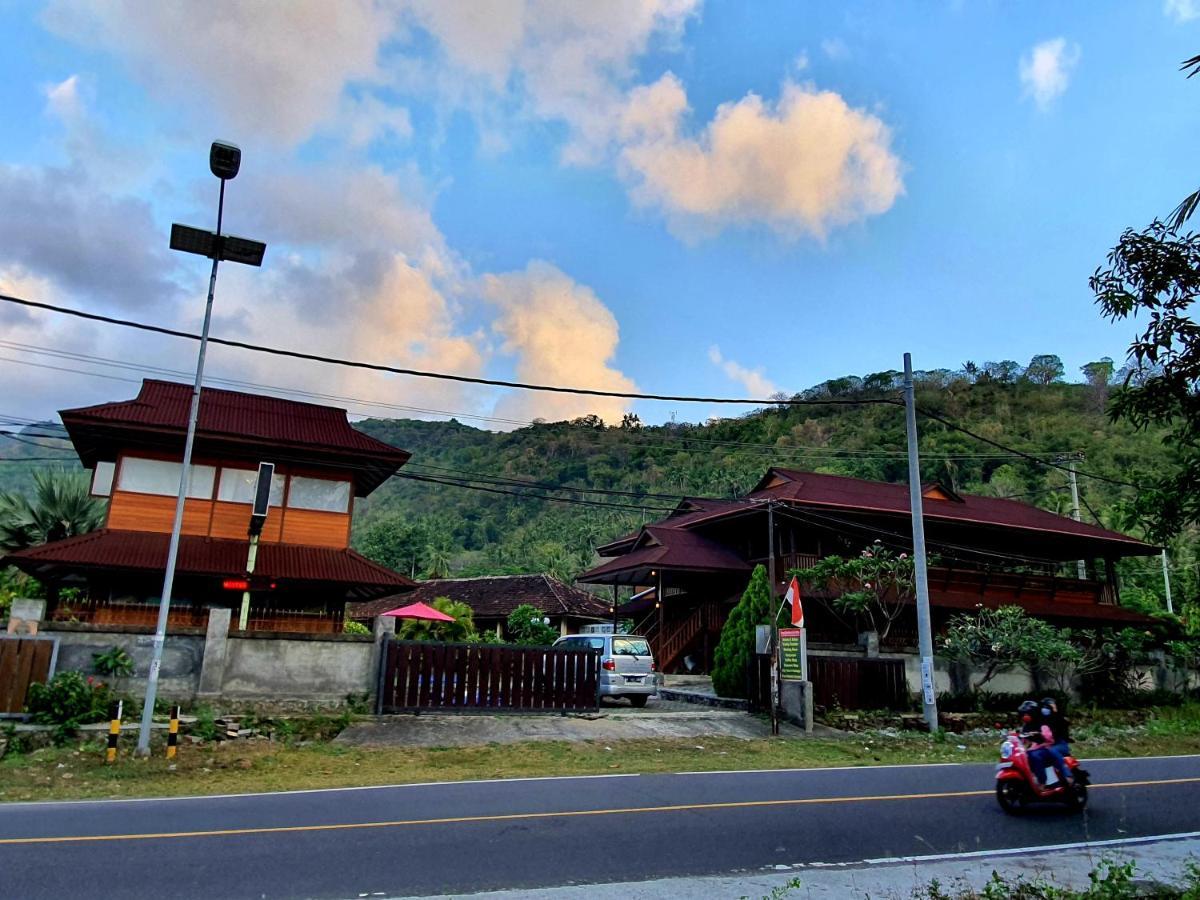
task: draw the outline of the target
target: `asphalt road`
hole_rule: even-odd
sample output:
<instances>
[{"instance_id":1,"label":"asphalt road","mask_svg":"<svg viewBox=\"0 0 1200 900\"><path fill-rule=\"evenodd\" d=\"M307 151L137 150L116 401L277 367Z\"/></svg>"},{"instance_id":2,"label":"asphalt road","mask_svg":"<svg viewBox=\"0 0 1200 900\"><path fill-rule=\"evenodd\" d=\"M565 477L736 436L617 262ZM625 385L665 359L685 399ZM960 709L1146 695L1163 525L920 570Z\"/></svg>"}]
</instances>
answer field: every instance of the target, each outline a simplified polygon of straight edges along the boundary
<instances>
[{"instance_id":1,"label":"asphalt road","mask_svg":"<svg viewBox=\"0 0 1200 900\"><path fill-rule=\"evenodd\" d=\"M994 801L991 764L599 777L442 784L207 798L0 805L0 896L14 898L127 897L330 898L454 893L762 870L779 864L845 863L878 858L1039 846L1197 831L1200 820L1200 756L1089 762L1094 784L1088 811L1082 816L1051 807L1022 817L1005 816Z\"/></svg>"}]
</instances>

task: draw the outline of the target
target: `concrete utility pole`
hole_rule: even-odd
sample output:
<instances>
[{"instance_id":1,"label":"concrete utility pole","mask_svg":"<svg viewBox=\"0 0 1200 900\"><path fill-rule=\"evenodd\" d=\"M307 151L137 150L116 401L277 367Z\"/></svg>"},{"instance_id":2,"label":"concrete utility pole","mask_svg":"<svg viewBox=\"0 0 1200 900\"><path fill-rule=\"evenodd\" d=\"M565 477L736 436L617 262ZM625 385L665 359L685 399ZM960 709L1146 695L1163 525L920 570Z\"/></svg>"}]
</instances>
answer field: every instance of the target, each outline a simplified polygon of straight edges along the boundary
<instances>
[{"instance_id":1,"label":"concrete utility pole","mask_svg":"<svg viewBox=\"0 0 1200 900\"><path fill-rule=\"evenodd\" d=\"M1083 453L1069 455L1065 460L1067 462L1072 502L1072 517L1074 521L1081 522L1080 504L1075 465L1076 461L1083 458ZM1077 577L1081 580L1085 580L1087 576L1085 560L1077 560Z\"/></svg>"},{"instance_id":2,"label":"concrete utility pole","mask_svg":"<svg viewBox=\"0 0 1200 900\"><path fill-rule=\"evenodd\" d=\"M1167 611L1173 614L1173 606L1170 582L1167 551L1164 547L1161 554Z\"/></svg>"},{"instance_id":3,"label":"concrete utility pole","mask_svg":"<svg viewBox=\"0 0 1200 900\"><path fill-rule=\"evenodd\" d=\"M903 390L905 403L908 456L910 500L913 534L913 552L916 587L916 605L921 666L924 719L931 733L938 728L938 717L934 684L934 667L925 540L923 522L923 504L918 451L915 402L911 355L905 352Z\"/></svg>"}]
</instances>

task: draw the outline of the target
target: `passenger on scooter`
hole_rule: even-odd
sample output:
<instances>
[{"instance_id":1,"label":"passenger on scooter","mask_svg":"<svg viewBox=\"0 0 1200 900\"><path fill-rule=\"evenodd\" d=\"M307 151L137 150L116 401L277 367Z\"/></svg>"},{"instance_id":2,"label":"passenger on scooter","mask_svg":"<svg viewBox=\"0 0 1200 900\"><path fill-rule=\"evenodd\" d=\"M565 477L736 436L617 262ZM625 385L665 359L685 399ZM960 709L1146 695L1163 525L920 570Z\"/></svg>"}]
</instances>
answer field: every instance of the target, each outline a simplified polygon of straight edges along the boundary
<instances>
[{"instance_id":1,"label":"passenger on scooter","mask_svg":"<svg viewBox=\"0 0 1200 900\"><path fill-rule=\"evenodd\" d=\"M1051 746L1047 748L1053 758L1056 771L1060 773L1067 770L1064 757L1070 755L1068 723L1064 716L1059 712L1056 701L1053 697L1044 697L1041 702L1040 712L1042 721L1051 731L1053 738Z\"/></svg>"},{"instance_id":2,"label":"passenger on scooter","mask_svg":"<svg viewBox=\"0 0 1200 900\"><path fill-rule=\"evenodd\" d=\"M1045 773L1048 765L1052 765L1063 784L1068 786L1071 782L1070 775L1062 758L1050 752L1050 747L1054 745L1054 733L1041 718L1039 705L1031 700L1025 700L1018 709L1021 719L1019 736L1026 743L1031 772L1041 785L1045 785Z\"/></svg>"}]
</instances>

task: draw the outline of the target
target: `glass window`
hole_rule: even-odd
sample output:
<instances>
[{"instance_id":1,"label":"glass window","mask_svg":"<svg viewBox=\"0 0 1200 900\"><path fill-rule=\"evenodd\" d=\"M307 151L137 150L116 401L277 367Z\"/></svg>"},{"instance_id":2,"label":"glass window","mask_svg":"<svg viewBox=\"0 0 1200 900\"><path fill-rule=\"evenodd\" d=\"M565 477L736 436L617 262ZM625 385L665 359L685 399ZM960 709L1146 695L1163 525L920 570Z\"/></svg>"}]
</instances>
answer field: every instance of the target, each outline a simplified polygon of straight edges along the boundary
<instances>
[{"instance_id":1,"label":"glass window","mask_svg":"<svg viewBox=\"0 0 1200 900\"><path fill-rule=\"evenodd\" d=\"M177 497L182 463L132 457L122 459L118 481L118 489L124 491ZM190 499L211 499L215 473L215 466L193 465L187 495Z\"/></svg>"},{"instance_id":2,"label":"glass window","mask_svg":"<svg viewBox=\"0 0 1200 900\"><path fill-rule=\"evenodd\" d=\"M250 504L254 502L258 474L257 470L222 468L218 489L217 499L221 501ZM285 476L277 473L273 475L269 502L271 506L278 507L282 505L285 481Z\"/></svg>"},{"instance_id":3,"label":"glass window","mask_svg":"<svg viewBox=\"0 0 1200 900\"><path fill-rule=\"evenodd\" d=\"M95 467L92 482L91 495L105 497L110 496L115 472L115 463L110 461L98 461Z\"/></svg>"},{"instance_id":4,"label":"glass window","mask_svg":"<svg viewBox=\"0 0 1200 900\"><path fill-rule=\"evenodd\" d=\"M350 497L350 483L346 481L336 481L298 476L292 476L288 499L288 506L293 508L326 511L343 513L347 511Z\"/></svg>"},{"instance_id":5,"label":"glass window","mask_svg":"<svg viewBox=\"0 0 1200 900\"><path fill-rule=\"evenodd\" d=\"M613 638L613 655L621 655L650 656L651 652L647 641L641 638Z\"/></svg>"}]
</instances>

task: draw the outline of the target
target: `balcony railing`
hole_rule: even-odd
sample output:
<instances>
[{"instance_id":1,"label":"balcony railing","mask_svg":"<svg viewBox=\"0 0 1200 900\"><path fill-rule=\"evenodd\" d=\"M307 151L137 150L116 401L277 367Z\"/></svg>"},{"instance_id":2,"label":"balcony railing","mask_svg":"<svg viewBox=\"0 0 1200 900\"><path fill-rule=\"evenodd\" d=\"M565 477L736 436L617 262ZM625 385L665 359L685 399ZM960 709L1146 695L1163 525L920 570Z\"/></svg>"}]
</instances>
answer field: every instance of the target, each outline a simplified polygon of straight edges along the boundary
<instances>
[{"instance_id":1,"label":"balcony railing","mask_svg":"<svg viewBox=\"0 0 1200 900\"><path fill-rule=\"evenodd\" d=\"M60 601L51 614L52 621L101 625L147 627L153 628L157 625L158 604L84 599L79 600ZM299 609L293 610L251 607L246 632L329 633L342 632L343 620L342 614ZM209 607L181 603L172 605L168 617L168 628L186 627L207 628ZM230 634L239 633L237 610L231 614Z\"/></svg>"}]
</instances>

